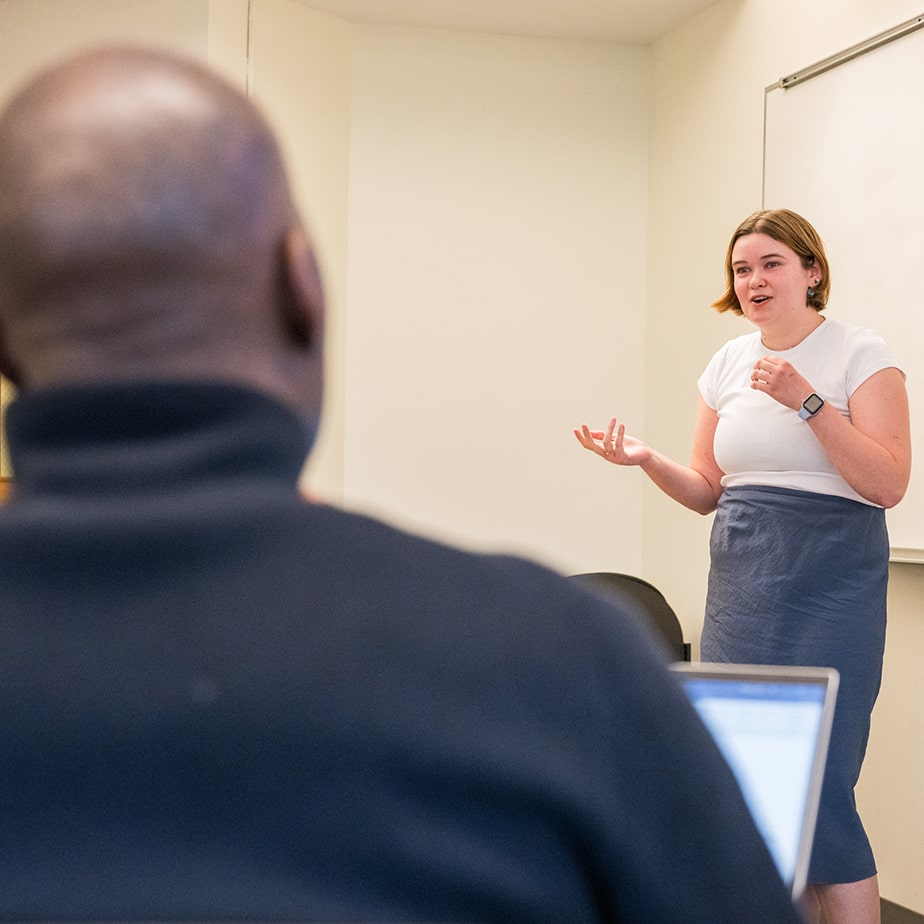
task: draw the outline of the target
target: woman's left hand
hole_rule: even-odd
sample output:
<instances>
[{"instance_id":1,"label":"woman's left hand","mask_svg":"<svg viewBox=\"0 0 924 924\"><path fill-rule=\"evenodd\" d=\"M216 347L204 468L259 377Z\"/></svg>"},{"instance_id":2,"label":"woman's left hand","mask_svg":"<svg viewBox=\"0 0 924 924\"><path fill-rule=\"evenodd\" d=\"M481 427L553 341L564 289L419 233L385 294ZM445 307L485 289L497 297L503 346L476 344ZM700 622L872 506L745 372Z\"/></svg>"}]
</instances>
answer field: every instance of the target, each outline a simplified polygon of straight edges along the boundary
<instances>
[{"instance_id":1,"label":"woman's left hand","mask_svg":"<svg viewBox=\"0 0 924 924\"><path fill-rule=\"evenodd\" d=\"M804 400L814 391L811 384L786 360L769 353L756 363L751 375L751 388L765 393L781 404L796 411L800 409Z\"/></svg>"}]
</instances>

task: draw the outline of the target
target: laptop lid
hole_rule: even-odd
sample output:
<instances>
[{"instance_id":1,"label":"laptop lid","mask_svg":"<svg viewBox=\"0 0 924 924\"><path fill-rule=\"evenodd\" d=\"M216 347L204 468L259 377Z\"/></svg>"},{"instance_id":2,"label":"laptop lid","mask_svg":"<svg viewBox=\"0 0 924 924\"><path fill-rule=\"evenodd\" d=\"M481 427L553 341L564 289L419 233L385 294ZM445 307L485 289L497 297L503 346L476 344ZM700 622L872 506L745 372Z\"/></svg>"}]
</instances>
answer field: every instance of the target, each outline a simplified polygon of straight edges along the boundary
<instances>
[{"instance_id":1,"label":"laptop lid","mask_svg":"<svg viewBox=\"0 0 924 924\"><path fill-rule=\"evenodd\" d=\"M798 899L805 888L839 679L834 669L698 663L679 663L671 666L690 700L711 733L738 780L748 806L794 899Z\"/></svg>"}]
</instances>

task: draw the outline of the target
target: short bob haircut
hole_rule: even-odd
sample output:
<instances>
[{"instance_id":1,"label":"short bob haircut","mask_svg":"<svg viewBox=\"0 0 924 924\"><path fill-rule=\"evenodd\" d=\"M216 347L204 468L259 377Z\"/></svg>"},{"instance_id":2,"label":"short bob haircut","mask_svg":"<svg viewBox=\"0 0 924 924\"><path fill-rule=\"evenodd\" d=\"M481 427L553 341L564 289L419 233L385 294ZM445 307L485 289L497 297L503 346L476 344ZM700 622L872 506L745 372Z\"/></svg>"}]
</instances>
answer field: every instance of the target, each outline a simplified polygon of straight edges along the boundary
<instances>
[{"instance_id":1,"label":"short bob haircut","mask_svg":"<svg viewBox=\"0 0 924 924\"><path fill-rule=\"evenodd\" d=\"M830 289L830 277L829 266L822 241L814 227L800 215L787 209L758 210L741 223L735 231L729 243L725 260L726 290L722 297L711 305L720 312L730 311L739 315L744 314L734 289L734 276L732 264L732 253L736 242L742 237L756 233L762 233L787 246L797 254L806 270L817 263L820 279L819 283L814 287L815 293L811 298L806 297L806 305L819 312L826 308Z\"/></svg>"}]
</instances>

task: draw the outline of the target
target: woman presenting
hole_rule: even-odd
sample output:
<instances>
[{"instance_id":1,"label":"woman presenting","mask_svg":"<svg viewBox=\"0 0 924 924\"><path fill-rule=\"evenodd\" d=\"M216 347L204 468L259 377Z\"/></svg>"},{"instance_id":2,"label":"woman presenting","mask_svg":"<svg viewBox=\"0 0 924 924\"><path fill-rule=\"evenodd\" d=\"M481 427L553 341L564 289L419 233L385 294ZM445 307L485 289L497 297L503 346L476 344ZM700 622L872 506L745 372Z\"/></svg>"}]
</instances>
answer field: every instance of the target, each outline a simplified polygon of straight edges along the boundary
<instances>
[{"instance_id":1,"label":"woman presenting","mask_svg":"<svg viewBox=\"0 0 924 924\"><path fill-rule=\"evenodd\" d=\"M899 503L909 482L911 459L910 425L905 379L884 341L871 331L824 317L831 277L823 245L813 226L790 210L761 210L750 216L734 231L726 256L727 290L713 307L745 316L758 330L727 342L712 358L698 382L700 396L690 466L681 466L628 434L615 417L605 430L575 429L580 444L612 464L639 466L663 492L701 515L716 511L710 542L710 569L701 652L704 661L829 666L840 671L841 681L809 878L807 914L828 924L877 924L879 900L874 857L855 807L854 792L866 746L871 712L879 689L885 633L889 546L883 509Z\"/></svg>"}]
</instances>

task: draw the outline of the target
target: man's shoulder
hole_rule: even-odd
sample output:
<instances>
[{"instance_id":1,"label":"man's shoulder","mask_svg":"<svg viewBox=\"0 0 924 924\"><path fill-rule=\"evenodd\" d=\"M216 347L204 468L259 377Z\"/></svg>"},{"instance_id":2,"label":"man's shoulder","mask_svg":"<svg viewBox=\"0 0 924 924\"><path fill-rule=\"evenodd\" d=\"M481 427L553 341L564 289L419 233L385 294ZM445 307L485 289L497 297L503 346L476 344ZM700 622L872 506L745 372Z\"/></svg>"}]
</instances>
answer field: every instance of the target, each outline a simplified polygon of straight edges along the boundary
<instances>
[{"instance_id":1,"label":"man's shoulder","mask_svg":"<svg viewBox=\"0 0 924 924\"><path fill-rule=\"evenodd\" d=\"M549 566L519 554L465 549L385 522L367 515L324 506L315 511L314 520L321 523L328 575L350 575L379 601L466 621L471 626L502 621L507 632L515 633L528 627L551 638L569 634L572 644L580 647L582 639L591 647L611 640L623 645L638 639L638 629L631 617Z\"/></svg>"},{"instance_id":2,"label":"man's shoulder","mask_svg":"<svg viewBox=\"0 0 924 924\"><path fill-rule=\"evenodd\" d=\"M312 515L314 529L320 525L328 551L337 558L346 557L355 564L361 562L369 567L392 570L397 575L411 570L422 577L428 574L448 581L477 579L490 582L496 589L503 586L521 591L538 583L559 592L569 599L587 596L551 567L512 551L484 551L453 544L448 541L388 522L372 515L322 504L317 505Z\"/></svg>"}]
</instances>

